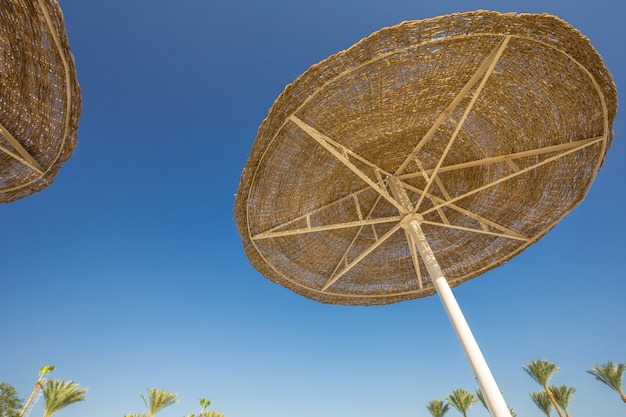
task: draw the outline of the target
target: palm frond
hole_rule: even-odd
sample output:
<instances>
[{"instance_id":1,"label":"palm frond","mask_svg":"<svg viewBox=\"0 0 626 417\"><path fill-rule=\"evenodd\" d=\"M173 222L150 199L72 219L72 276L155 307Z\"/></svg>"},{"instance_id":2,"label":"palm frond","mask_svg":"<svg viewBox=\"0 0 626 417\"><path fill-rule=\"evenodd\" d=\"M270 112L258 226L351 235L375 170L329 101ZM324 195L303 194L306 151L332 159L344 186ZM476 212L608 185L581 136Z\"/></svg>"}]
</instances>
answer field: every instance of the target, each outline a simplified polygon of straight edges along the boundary
<instances>
[{"instance_id":1,"label":"palm frond","mask_svg":"<svg viewBox=\"0 0 626 417\"><path fill-rule=\"evenodd\" d=\"M484 408L488 410L488 407L482 391L479 389L476 390L476 395L479 401L480 401Z\"/></svg>"},{"instance_id":2,"label":"palm frond","mask_svg":"<svg viewBox=\"0 0 626 417\"><path fill-rule=\"evenodd\" d=\"M558 405L569 415L569 411L568 410L571 397L576 390L570 387L569 388L564 385L561 386L554 386L550 387L550 391L551 390Z\"/></svg>"},{"instance_id":3,"label":"palm frond","mask_svg":"<svg viewBox=\"0 0 626 417\"><path fill-rule=\"evenodd\" d=\"M547 388L548 384L550 380L560 369L553 363L546 360L534 360L527 364L522 366L525 372L542 387Z\"/></svg>"},{"instance_id":4,"label":"palm frond","mask_svg":"<svg viewBox=\"0 0 626 417\"><path fill-rule=\"evenodd\" d=\"M537 407L548 417L550 417L550 413L552 409L552 403L546 391L536 392L530 393L530 397Z\"/></svg>"},{"instance_id":5,"label":"palm frond","mask_svg":"<svg viewBox=\"0 0 626 417\"><path fill-rule=\"evenodd\" d=\"M465 416L466 416L469 409L475 402L480 401L473 394L466 391L462 389L455 389L446 397L446 401L460 412Z\"/></svg>"},{"instance_id":6,"label":"palm frond","mask_svg":"<svg viewBox=\"0 0 626 417\"><path fill-rule=\"evenodd\" d=\"M46 380L41 386L45 401L44 410L44 417L49 417L54 413L74 403L86 400L87 388L81 388L78 384L73 381L57 380Z\"/></svg>"},{"instance_id":7,"label":"palm frond","mask_svg":"<svg viewBox=\"0 0 626 417\"><path fill-rule=\"evenodd\" d=\"M172 393L154 388L148 388L148 397L146 397L142 394L139 395L148 409L148 417L154 417L157 413L161 411L166 407L170 406L178 402L177 395Z\"/></svg>"},{"instance_id":8,"label":"palm frond","mask_svg":"<svg viewBox=\"0 0 626 417\"><path fill-rule=\"evenodd\" d=\"M622 388L622 378L623 374L626 369L626 364L616 364L610 361L603 365L595 365L591 370L590 368L587 372L595 377L599 381L605 384L623 396L624 396Z\"/></svg>"},{"instance_id":9,"label":"palm frond","mask_svg":"<svg viewBox=\"0 0 626 417\"><path fill-rule=\"evenodd\" d=\"M211 402L212 401L205 399L207 398L201 398L200 401L200 405L203 410L208 408L210 406Z\"/></svg>"},{"instance_id":10,"label":"palm frond","mask_svg":"<svg viewBox=\"0 0 626 417\"><path fill-rule=\"evenodd\" d=\"M444 401L437 400L433 400L428 403L427 406L428 411L430 412L433 417L443 417L449 410L450 405L443 402Z\"/></svg>"}]
</instances>

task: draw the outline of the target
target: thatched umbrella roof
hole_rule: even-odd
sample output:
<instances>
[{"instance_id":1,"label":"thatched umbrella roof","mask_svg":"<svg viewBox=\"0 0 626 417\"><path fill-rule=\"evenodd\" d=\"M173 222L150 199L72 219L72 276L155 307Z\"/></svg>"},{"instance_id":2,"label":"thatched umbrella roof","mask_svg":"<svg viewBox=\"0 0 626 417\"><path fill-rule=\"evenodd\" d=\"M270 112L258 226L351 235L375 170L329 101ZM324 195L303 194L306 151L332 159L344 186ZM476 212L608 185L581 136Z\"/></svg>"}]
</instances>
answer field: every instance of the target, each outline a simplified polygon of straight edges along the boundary
<instances>
[{"instance_id":1,"label":"thatched umbrella roof","mask_svg":"<svg viewBox=\"0 0 626 417\"><path fill-rule=\"evenodd\" d=\"M408 194L426 236L451 286L456 286L502 264L536 242L582 201L602 164L611 142L617 103L615 86L601 59L586 37L555 16L478 11L407 22L380 30L351 47L313 66L283 91L262 123L241 179L234 212L246 253L254 267L270 280L319 302L352 305L378 305L433 295L434 287L401 222L404 214L389 189L388 177L397 177Z\"/></svg>"},{"instance_id":2,"label":"thatched umbrella roof","mask_svg":"<svg viewBox=\"0 0 626 417\"><path fill-rule=\"evenodd\" d=\"M81 98L72 55L69 47L62 14L57 2L53 0L34 0L28 1L9 0L0 2L0 203L8 203L30 195L50 185L61 166L70 156L76 144L78 120L81 112Z\"/></svg>"}]
</instances>

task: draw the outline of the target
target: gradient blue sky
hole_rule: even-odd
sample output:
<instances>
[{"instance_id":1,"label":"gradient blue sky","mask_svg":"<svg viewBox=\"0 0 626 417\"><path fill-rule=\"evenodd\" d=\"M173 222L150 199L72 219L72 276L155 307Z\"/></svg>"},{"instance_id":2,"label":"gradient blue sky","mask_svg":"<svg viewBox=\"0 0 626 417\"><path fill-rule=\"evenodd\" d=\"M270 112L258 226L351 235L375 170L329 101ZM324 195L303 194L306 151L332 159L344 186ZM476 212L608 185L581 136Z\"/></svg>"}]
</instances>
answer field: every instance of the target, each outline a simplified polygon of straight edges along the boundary
<instances>
[{"instance_id":1,"label":"gradient blue sky","mask_svg":"<svg viewBox=\"0 0 626 417\"><path fill-rule=\"evenodd\" d=\"M61 0L83 95L78 147L51 187L29 198L0 207L1 246L0 305L0 379L13 385L27 398L41 366L56 364L55 378L73 379L89 389L88 400L58 413L66 417L109 417L144 411L139 394L151 386L179 393L180 403L161 412L160 417L179 417L198 410L198 399L206 396L225 417L334 417L427 417L426 402L444 398L454 387L474 391L476 383L439 300L434 297L382 307L339 307L314 303L267 281L248 264L233 218L234 196L260 122L284 87L313 64L349 46L380 28L411 20L476 9L556 14L588 36L614 77L619 93L626 84L626 3L611 0L569 1L264 0L174 0ZM505 397L520 417L542 416L527 394L540 388L522 371L521 365L538 358L552 360L562 369L552 383L576 387L570 409L574 417L624 415L625 406L616 395L585 372L596 363L626 362L624 243L626 207L624 117L620 110L615 123L616 136L604 166L584 202L541 241L509 263L454 290ZM469 415L487 417L487 411L477 404ZM40 406L30 416L41 416Z\"/></svg>"}]
</instances>

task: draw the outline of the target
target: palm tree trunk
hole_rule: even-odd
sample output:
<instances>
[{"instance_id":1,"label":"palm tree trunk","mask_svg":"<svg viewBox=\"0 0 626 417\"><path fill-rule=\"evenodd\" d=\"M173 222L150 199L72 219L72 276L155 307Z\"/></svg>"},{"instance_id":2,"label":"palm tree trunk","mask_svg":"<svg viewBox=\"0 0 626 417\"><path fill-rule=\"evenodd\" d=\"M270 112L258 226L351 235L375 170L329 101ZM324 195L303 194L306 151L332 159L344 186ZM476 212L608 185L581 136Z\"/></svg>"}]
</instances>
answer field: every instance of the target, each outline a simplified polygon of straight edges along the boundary
<instances>
[{"instance_id":1,"label":"palm tree trunk","mask_svg":"<svg viewBox=\"0 0 626 417\"><path fill-rule=\"evenodd\" d=\"M544 387L553 405L560 417L565 417L562 412L556 401L556 400L552 392L548 387Z\"/></svg>"},{"instance_id":2,"label":"palm tree trunk","mask_svg":"<svg viewBox=\"0 0 626 417\"><path fill-rule=\"evenodd\" d=\"M38 379L33 390L31 394L24 405L20 413L19 412L19 417L22 417L28 408L41 384L41 379Z\"/></svg>"}]
</instances>

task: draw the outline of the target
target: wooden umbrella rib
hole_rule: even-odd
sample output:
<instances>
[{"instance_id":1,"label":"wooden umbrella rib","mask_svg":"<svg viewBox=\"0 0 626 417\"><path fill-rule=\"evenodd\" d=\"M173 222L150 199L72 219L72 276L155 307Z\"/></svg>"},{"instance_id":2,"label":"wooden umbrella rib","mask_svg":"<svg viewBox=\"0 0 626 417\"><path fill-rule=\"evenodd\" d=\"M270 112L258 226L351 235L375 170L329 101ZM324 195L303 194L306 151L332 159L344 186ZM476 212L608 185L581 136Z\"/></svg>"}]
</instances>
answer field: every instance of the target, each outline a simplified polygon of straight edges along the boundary
<instances>
[{"instance_id":1,"label":"wooden umbrella rib","mask_svg":"<svg viewBox=\"0 0 626 417\"><path fill-rule=\"evenodd\" d=\"M437 211L437 213L438 215L445 224L450 224L450 222L449 220L441 208L440 207Z\"/></svg>"},{"instance_id":2,"label":"wooden umbrella rib","mask_svg":"<svg viewBox=\"0 0 626 417\"><path fill-rule=\"evenodd\" d=\"M472 96L470 102L465 110L444 150L437 163L418 201L413 210L413 212L417 212L423 201L425 195L431 187L434 178L437 176L439 169L442 165L449 151L456 139L462 127L474 106L495 66L502 54L511 37L507 35L500 43L496 49L495 54L491 53L488 60L488 67L483 76L480 83Z\"/></svg>"},{"instance_id":3,"label":"wooden umbrella rib","mask_svg":"<svg viewBox=\"0 0 626 417\"><path fill-rule=\"evenodd\" d=\"M435 177L435 182L437 186L440 190L446 200L450 200L450 196L441 180L438 175L436 176ZM439 216L445 224L450 224L450 223L447 217L443 211L443 209L439 208L437 212ZM427 197L432 201L433 200L431 196Z\"/></svg>"},{"instance_id":4,"label":"wooden umbrella rib","mask_svg":"<svg viewBox=\"0 0 626 417\"><path fill-rule=\"evenodd\" d=\"M421 173L426 182L430 182L430 178L426 172L426 171L423 166L423 165L419 159L420 158L415 157L415 162L418 167L419 171L419 173Z\"/></svg>"},{"instance_id":5,"label":"wooden umbrella rib","mask_svg":"<svg viewBox=\"0 0 626 417\"><path fill-rule=\"evenodd\" d=\"M259 240L280 237L297 235L309 233L314 233L349 228L388 223L401 221L402 217L400 216L395 216L391 217L372 219L367 219L356 221L332 224L320 226L315 226L295 229L270 232L263 232L252 237L252 240Z\"/></svg>"},{"instance_id":6,"label":"wooden umbrella rib","mask_svg":"<svg viewBox=\"0 0 626 417\"><path fill-rule=\"evenodd\" d=\"M446 188L441 180L437 174L435 177L436 186L437 185L441 192L444 196L446 200L450 200L451 198Z\"/></svg>"},{"instance_id":7,"label":"wooden umbrella rib","mask_svg":"<svg viewBox=\"0 0 626 417\"><path fill-rule=\"evenodd\" d=\"M492 62L500 56L504 47L508 42L511 36L505 36L496 47L482 62L469 80L450 103L437 117L434 124L430 128L396 171L394 175L399 176L405 170L408 165L417 155L420 149L427 143L437 130L449 116L454 109L455 109L488 69Z\"/></svg>"},{"instance_id":8,"label":"wooden umbrella rib","mask_svg":"<svg viewBox=\"0 0 626 417\"><path fill-rule=\"evenodd\" d=\"M361 209L359 200L357 195L353 195L353 201L355 205L355 208L357 212L357 216L359 220L363 220L363 217Z\"/></svg>"},{"instance_id":9,"label":"wooden umbrella rib","mask_svg":"<svg viewBox=\"0 0 626 417\"><path fill-rule=\"evenodd\" d=\"M506 158L505 161L507 164L514 172L518 172L520 169L518 165L510 158Z\"/></svg>"},{"instance_id":10,"label":"wooden umbrella rib","mask_svg":"<svg viewBox=\"0 0 626 417\"><path fill-rule=\"evenodd\" d=\"M365 226L361 226L356 232L353 237L351 242L345 250L339 262L334 269L331 275L332 277L337 271L341 266L343 261L347 266L347 258L348 254L352 249L360 236L362 231ZM376 207L382 198L379 194L376 199L369 212L366 219L370 219ZM374 223L371 226L374 237L377 242L379 240Z\"/></svg>"},{"instance_id":11,"label":"wooden umbrella rib","mask_svg":"<svg viewBox=\"0 0 626 417\"><path fill-rule=\"evenodd\" d=\"M517 232L493 221L483 217L469 210L463 208L452 203L450 204L444 204L450 200L445 200L437 196L428 194L427 197L433 201L433 203L444 203L442 204L435 204L435 210L439 212L444 206L452 210L456 211L481 223L483 223L499 230L507 234L513 235L523 239L526 238ZM421 193L422 190L405 183L404 187L417 193Z\"/></svg>"},{"instance_id":12,"label":"wooden umbrella rib","mask_svg":"<svg viewBox=\"0 0 626 417\"><path fill-rule=\"evenodd\" d=\"M6 148L7 147L0 146L0 151L5 153L37 172L43 175L44 171L43 168L37 162L11 133L8 131L4 125L0 123L0 133L18 153L15 153Z\"/></svg>"},{"instance_id":13,"label":"wooden umbrella rib","mask_svg":"<svg viewBox=\"0 0 626 417\"><path fill-rule=\"evenodd\" d=\"M331 142L330 138L304 122L293 114L288 118L299 127L319 144L335 157L340 162L360 178L364 181L390 203L402 211L402 206L395 201L378 183L374 181L348 160ZM375 168L375 172L381 173L385 171L368 162L367 164Z\"/></svg>"},{"instance_id":14,"label":"wooden umbrella rib","mask_svg":"<svg viewBox=\"0 0 626 417\"><path fill-rule=\"evenodd\" d=\"M357 195L369 190L369 187L365 187L330 203L322 206L314 210L310 211L305 214L287 221L255 235L256 236L265 233L269 233L277 231L283 230L284 228L303 220L306 220L306 218L321 212L331 207L342 203L357 196Z\"/></svg>"},{"instance_id":15,"label":"wooden umbrella rib","mask_svg":"<svg viewBox=\"0 0 626 417\"><path fill-rule=\"evenodd\" d=\"M66 98L64 128L64 133L60 149L63 149L66 141L71 130L70 125L72 110L72 93L71 82L72 78L71 67L67 57L62 48L62 43L56 30L49 11L44 0L38 0L42 12L45 20L49 28L57 50L64 67L65 83L66 90L65 92ZM51 168L62 153L59 151L50 165Z\"/></svg>"},{"instance_id":16,"label":"wooden umbrella rib","mask_svg":"<svg viewBox=\"0 0 626 417\"><path fill-rule=\"evenodd\" d=\"M343 157L347 160L351 157L365 164L374 169L377 176L384 175L385 178L391 175L391 174L359 155L353 151L318 131L317 130L300 119L294 114L290 117L292 117L298 120L312 130L317 132L321 137L325 141L329 144L333 146L336 150L340 151ZM299 127L303 127L299 125Z\"/></svg>"},{"instance_id":17,"label":"wooden umbrella rib","mask_svg":"<svg viewBox=\"0 0 626 417\"><path fill-rule=\"evenodd\" d=\"M498 179L466 193L453 198L427 210L421 213L423 215L430 213L440 207L448 206L455 202L492 187L500 183L508 180L527 172L561 158L584 148L603 141L607 139L604 135L602 137L581 141L585 143L575 148L571 148L557 155L548 158L542 161L527 167L516 172Z\"/></svg>"},{"instance_id":18,"label":"wooden umbrella rib","mask_svg":"<svg viewBox=\"0 0 626 417\"><path fill-rule=\"evenodd\" d=\"M492 232L483 228L477 229L467 227L459 226L425 220L421 223L445 228L477 233L480 234L493 236L500 237L527 242L531 240L529 238L521 236L517 234L507 234ZM480 224L483 225L483 223Z\"/></svg>"},{"instance_id":19,"label":"wooden umbrella rib","mask_svg":"<svg viewBox=\"0 0 626 417\"><path fill-rule=\"evenodd\" d=\"M440 167L439 173L469 168L482 165L487 165L499 162L513 163L512 170L516 166L518 171L521 169L512 161L525 157L541 155L547 153L560 152L576 148L581 149L605 139L605 135L596 137L580 140L524 151L508 154L501 155L463 163ZM410 174L405 174L399 178L403 179L411 178L419 175L417 172ZM432 170L425 171L432 174Z\"/></svg>"},{"instance_id":20,"label":"wooden umbrella rib","mask_svg":"<svg viewBox=\"0 0 626 417\"><path fill-rule=\"evenodd\" d=\"M326 291L329 287L346 274L388 239L402 227L400 222L398 222L384 235L377 241L358 256L350 263L339 273L331 277L322 288L322 292Z\"/></svg>"}]
</instances>

